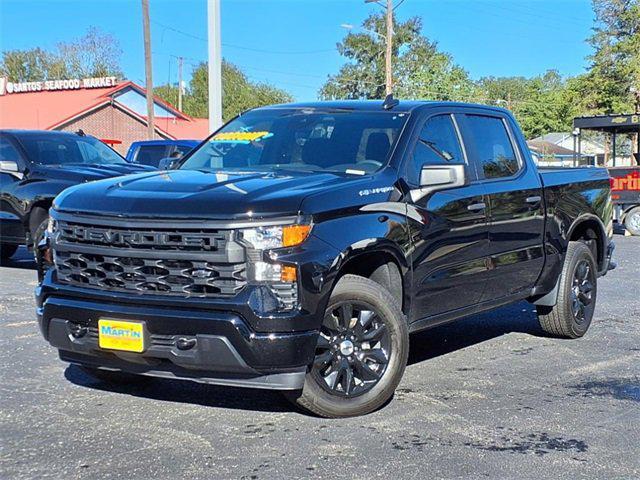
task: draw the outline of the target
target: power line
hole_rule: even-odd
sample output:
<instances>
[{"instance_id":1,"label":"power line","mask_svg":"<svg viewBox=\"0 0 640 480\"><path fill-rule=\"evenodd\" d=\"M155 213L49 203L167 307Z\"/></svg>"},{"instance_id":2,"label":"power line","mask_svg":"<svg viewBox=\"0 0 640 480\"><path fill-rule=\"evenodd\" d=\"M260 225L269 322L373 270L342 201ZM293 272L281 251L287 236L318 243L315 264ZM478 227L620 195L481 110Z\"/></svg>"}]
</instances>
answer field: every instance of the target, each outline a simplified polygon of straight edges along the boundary
<instances>
[{"instance_id":1,"label":"power line","mask_svg":"<svg viewBox=\"0 0 640 480\"><path fill-rule=\"evenodd\" d=\"M328 49L310 50L304 51L282 51L263 49L227 43L222 43L223 46L236 49L261 53L284 55L305 55L323 53L331 52L336 53L336 48ZM161 27L174 32L200 41L207 42L207 39L162 23L154 21L155 24Z\"/></svg>"}]
</instances>

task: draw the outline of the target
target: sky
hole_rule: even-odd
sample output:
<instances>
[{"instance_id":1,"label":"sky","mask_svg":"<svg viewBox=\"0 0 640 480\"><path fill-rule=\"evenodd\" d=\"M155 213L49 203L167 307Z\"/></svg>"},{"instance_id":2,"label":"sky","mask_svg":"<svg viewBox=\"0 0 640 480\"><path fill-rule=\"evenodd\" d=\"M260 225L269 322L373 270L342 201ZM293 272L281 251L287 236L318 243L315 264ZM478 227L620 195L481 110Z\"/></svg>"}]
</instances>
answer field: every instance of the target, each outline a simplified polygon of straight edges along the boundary
<instances>
[{"instance_id":1,"label":"sky","mask_svg":"<svg viewBox=\"0 0 640 480\"><path fill-rule=\"evenodd\" d=\"M395 11L400 21L416 15L422 18L424 35L433 40L475 79L485 76L533 76L554 68L566 76L581 74L589 64L586 58L591 51L585 40L591 33L593 14L590 0L404 0ZM336 45L347 32L340 24L359 25L369 14L381 10L377 4L365 4L363 0L221 0L222 56L241 67L251 80L270 83L286 90L298 101L313 100L329 74L336 73L346 60L337 53ZM128 79L144 85L144 61L141 0L0 0L0 51L38 47L53 50L57 42L71 40L82 36L90 26L96 26L118 38L122 49L121 65ZM194 67L207 56L207 0L149 0L153 59L153 84L158 85L177 81L177 56L184 56L184 76L188 80Z\"/></svg>"}]
</instances>

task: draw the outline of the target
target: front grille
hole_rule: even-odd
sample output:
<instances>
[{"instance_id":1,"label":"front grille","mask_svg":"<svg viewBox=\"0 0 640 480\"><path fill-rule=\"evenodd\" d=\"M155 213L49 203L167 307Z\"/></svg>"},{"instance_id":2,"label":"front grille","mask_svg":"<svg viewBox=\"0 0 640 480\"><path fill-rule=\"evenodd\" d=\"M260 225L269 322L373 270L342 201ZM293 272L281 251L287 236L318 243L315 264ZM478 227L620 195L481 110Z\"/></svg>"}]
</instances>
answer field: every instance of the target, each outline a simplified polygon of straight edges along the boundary
<instances>
[{"instance_id":1,"label":"front grille","mask_svg":"<svg viewBox=\"0 0 640 480\"><path fill-rule=\"evenodd\" d=\"M229 230L210 230L204 229L112 227L102 225L98 227L86 224L58 221L52 240L57 278L62 283L105 290L148 294L182 296L232 296L238 293L247 283L243 248L233 240L233 232Z\"/></svg>"}]
</instances>

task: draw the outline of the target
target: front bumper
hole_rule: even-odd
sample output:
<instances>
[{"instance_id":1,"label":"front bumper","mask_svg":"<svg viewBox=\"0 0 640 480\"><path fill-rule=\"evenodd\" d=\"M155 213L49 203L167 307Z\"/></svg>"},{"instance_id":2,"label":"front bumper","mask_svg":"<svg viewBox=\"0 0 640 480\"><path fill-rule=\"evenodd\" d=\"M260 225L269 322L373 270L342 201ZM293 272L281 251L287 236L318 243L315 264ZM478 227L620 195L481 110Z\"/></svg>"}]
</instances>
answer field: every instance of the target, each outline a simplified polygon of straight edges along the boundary
<instances>
[{"instance_id":1,"label":"front bumper","mask_svg":"<svg viewBox=\"0 0 640 480\"><path fill-rule=\"evenodd\" d=\"M318 330L272 332L259 332L238 312L243 310L241 305L223 310L203 309L173 304L136 304L117 302L117 295L107 299L94 296L81 297L77 289L71 293L52 281L52 272L48 272L36 292L38 322L43 335L51 345L59 349L61 359L75 364L169 378L182 378L215 384L288 390L302 388L307 366L312 362L318 335ZM98 321L101 317L142 322L147 340L145 350L142 354L101 349L98 345ZM296 324L296 315L305 316L297 312L290 312L289 324Z\"/></svg>"}]
</instances>

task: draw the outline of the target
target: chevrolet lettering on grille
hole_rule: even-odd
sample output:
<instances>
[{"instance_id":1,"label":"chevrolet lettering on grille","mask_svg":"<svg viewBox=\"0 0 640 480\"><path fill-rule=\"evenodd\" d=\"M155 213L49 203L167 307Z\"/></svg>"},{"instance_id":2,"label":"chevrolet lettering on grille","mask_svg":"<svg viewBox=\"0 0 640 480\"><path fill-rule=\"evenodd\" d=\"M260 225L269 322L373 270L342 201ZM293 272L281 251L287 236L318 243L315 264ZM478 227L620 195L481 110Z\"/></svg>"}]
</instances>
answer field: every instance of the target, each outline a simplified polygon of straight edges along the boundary
<instances>
[{"instance_id":1,"label":"chevrolet lettering on grille","mask_svg":"<svg viewBox=\"0 0 640 480\"><path fill-rule=\"evenodd\" d=\"M65 229L63 235L66 239L74 241L84 241L116 246L129 246L133 247L140 246L183 247L195 247L205 249L217 249L216 236L207 234L193 233L144 232L136 231L120 231L75 225L68 229Z\"/></svg>"}]
</instances>

